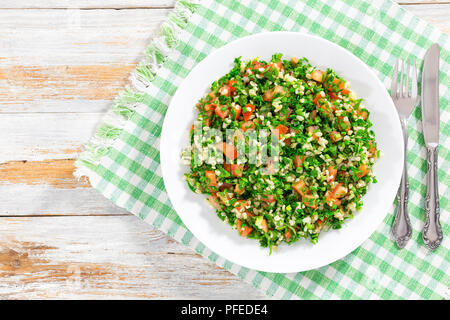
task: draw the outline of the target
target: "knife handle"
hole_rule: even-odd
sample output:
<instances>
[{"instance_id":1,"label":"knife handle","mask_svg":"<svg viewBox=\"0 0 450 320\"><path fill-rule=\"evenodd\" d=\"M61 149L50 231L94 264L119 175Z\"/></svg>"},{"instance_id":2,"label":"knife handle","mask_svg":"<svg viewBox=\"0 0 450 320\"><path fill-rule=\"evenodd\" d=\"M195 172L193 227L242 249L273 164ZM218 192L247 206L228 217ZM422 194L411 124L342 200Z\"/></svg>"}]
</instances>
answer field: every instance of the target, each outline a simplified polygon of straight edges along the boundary
<instances>
[{"instance_id":1,"label":"knife handle","mask_svg":"<svg viewBox=\"0 0 450 320\"><path fill-rule=\"evenodd\" d=\"M394 222L392 229L392 235L394 240L399 248L404 248L406 244L410 239L412 234L412 229L409 217L408 210L409 185L408 180L407 167L407 163L406 159L407 155L407 145L408 137L407 120L402 118L403 121L401 121L404 144L404 161L402 177L400 187L398 190L397 196L398 204Z\"/></svg>"},{"instance_id":2,"label":"knife handle","mask_svg":"<svg viewBox=\"0 0 450 320\"><path fill-rule=\"evenodd\" d=\"M439 220L440 210L439 201L438 184L437 169L438 147L437 146L427 147L427 164L428 170L426 183L427 181L426 205L425 209L426 213L426 219L423 232L423 240L425 244L430 250L434 250L438 248L443 238L442 229Z\"/></svg>"}]
</instances>

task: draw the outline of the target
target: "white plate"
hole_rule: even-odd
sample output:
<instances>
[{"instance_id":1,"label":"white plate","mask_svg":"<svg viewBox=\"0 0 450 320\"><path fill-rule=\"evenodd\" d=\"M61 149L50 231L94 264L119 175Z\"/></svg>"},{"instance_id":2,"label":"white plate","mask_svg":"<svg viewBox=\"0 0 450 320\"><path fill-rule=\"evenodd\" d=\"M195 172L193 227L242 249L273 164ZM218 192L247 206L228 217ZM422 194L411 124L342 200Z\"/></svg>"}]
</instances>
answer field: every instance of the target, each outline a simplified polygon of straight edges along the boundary
<instances>
[{"instance_id":1,"label":"white plate","mask_svg":"<svg viewBox=\"0 0 450 320\"><path fill-rule=\"evenodd\" d=\"M161 142L161 163L164 182L172 204L185 225L203 244L216 253L232 262L250 268L262 271L283 273L304 271L324 266L345 256L362 244L378 227L386 215L394 199L400 181L403 161L403 142L398 115L385 87L370 68L352 54L337 45L318 37L299 33L287 32L271 32L258 34L239 39L228 44L210 54L193 69L178 89L170 104L163 126ZM285 60L293 56L308 58L312 65L323 68L330 67L339 75L351 82L351 88L355 91L357 96L365 99L364 106L371 111L370 117L376 137L376 141L383 155L373 167L378 183L372 184L363 199L364 207L353 219L346 221L341 229L321 233L317 244L313 245L307 240L300 240L292 245L281 245L269 256L269 248L261 248L257 240L240 237L237 232L218 218L214 209L205 202L206 196L193 193L183 179L183 175L189 168L180 163L180 153L188 144L188 132L197 115L195 104L208 90L211 83L230 71L236 57L242 56L243 60L256 57L267 60L276 52L283 53Z\"/></svg>"}]
</instances>

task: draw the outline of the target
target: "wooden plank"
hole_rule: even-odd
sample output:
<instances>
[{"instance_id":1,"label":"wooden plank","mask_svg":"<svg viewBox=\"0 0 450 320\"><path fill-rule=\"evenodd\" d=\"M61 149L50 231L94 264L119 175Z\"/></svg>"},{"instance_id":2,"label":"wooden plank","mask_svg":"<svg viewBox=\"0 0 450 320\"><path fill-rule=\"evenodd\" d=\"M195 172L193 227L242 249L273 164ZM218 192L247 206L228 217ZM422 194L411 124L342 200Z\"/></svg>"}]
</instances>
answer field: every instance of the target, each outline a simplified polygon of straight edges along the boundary
<instances>
[{"instance_id":1,"label":"wooden plank","mask_svg":"<svg viewBox=\"0 0 450 320\"><path fill-rule=\"evenodd\" d=\"M0 10L0 29L2 33L0 40L0 112L104 112L108 107L110 102L125 85L130 72L141 58L141 54L171 10L162 9L158 10L143 9L135 10Z\"/></svg>"},{"instance_id":2,"label":"wooden plank","mask_svg":"<svg viewBox=\"0 0 450 320\"><path fill-rule=\"evenodd\" d=\"M62 189L49 185L43 183L38 185L13 184L5 185L0 185L0 216L6 217L23 216L38 216L42 217L53 216L75 216L130 215L132 214L123 209L116 206L93 188Z\"/></svg>"},{"instance_id":3,"label":"wooden plank","mask_svg":"<svg viewBox=\"0 0 450 320\"><path fill-rule=\"evenodd\" d=\"M118 207L104 197L90 186L87 180L78 180L73 176L74 160L68 159L60 160L28 161L13 161L0 164L0 216L43 216L66 215L131 215L125 210Z\"/></svg>"},{"instance_id":4,"label":"wooden plank","mask_svg":"<svg viewBox=\"0 0 450 320\"><path fill-rule=\"evenodd\" d=\"M134 63L137 57L159 29L161 23L165 21L172 9L158 9L121 10L105 9L83 10L56 10L44 9L28 10L0 10L0 27L2 31L0 56L3 64L14 66L57 66L68 65L72 66L95 65L123 65Z\"/></svg>"},{"instance_id":5,"label":"wooden plank","mask_svg":"<svg viewBox=\"0 0 450 320\"><path fill-rule=\"evenodd\" d=\"M49 0L45 1L27 0L16 1L8 0L0 0L0 8L7 9L27 9L46 8L50 9L55 8L55 9L76 8L84 9L103 8L119 9L134 8L171 8L175 4L176 0ZM448 3L448 0L393 0L401 5L416 4L433 4Z\"/></svg>"},{"instance_id":6,"label":"wooden plank","mask_svg":"<svg viewBox=\"0 0 450 320\"><path fill-rule=\"evenodd\" d=\"M89 183L85 180L81 180L79 181L73 177L73 172L75 168L74 164L74 160L64 159L66 160L39 161L13 161L1 164L0 167L0 186L14 184L36 185L45 184L60 189L89 188Z\"/></svg>"},{"instance_id":7,"label":"wooden plank","mask_svg":"<svg viewBox=\"0 0 450 320\"><path fill-rule=\"evenodd\" d=\"M392 0L400 5L411 5L430 4L438 5L443 4L447 4L450 2L447 0Z\"/></svg>"},{"instance_id":8,"label":"wooden plank","mask_svg":"<svg viewBox=\"0 0 450 320\"><path fill-rule=\"evenodd\" d=\"M244 299L264 299L262 294L230 273L222 269L180 244L170 239L162 233L154 230L134 216L121 216L119 217L102 217L0 218L0 299L33 299L37 298L82 299L130 299L135 298L178 299L221 299L225 298Z\"/></svg>"},{"instance_id":9,"label":"wooden plank","mask_svg":"<svg viewBox=\"0 0 450 320\"><path fill-rule=\"evenodd\" d=\"M24 0L19 2L0 1L0 8L33 8L33 10L12 10L0 11L0 28L3 34L0 43L0 102L0 151L0 216L37 215L47 217L30 217L0 218L0 298L236 298L263 299L261 294L234 276L197 255L115 206L83 182L78 182L70 177L74 159L80 150L80 146L89 138L104 111L108 109L111 100L124 85L141 52L170 10L93 10L97 8L170 8L174 2L168 0L140 1L64 0L36 1ZM417 3L440 1L411 1L405 8L448 31L448 5L417 5ZM54 215L118 215L103 217L54 217ZM37 10L41 7L54 8L84 8L90 10ZM88 113L82 115L67 112Z\"/></svg>"},{"instance_id":10,"label":"wooden plank","mask_svg":"<svg viewBox=\"0 0 450 320\"><path fill-rule=\"evenodd\" d=\"M7 162L27 160L38 161L50 159L72 159L76 158L80 151L83 144L89 140L93 133L99 121L104 115L100 113L20 113L16 114L0 114L0 164Z\"/></svg>"},{"instance_id":11,"label":"wooden plank","mask_svg":"<svg viewBox=\"0 0 450 320\"><path fill-rule=\"evenodd\" d=\"M45 1L25 0L18 1L6 0L0 0L0 8L11 9L31 9L54 8L58 9L73 8L89 9L102 8L112 8L116 9L133 8L169 8L173 7L176 1L174 0L49 0Z\"/></svg>"},{"instance_id":12,"label":"wooden plank","mask_svg":"<svg viewBox=\"0 0 450 320\"><path fill-rule=\"evenodd\" d=\"M450 35L450 2L444 4L434 5L430 4L416 5L409 5L403 7L418 17L438 28L443 32Z\"/></svg>"},{"instance_id":13,"label":"wooden plank","mask_svg":"<svg viewBox=\"0 0 450 320\"><path fill-rule=\"evenodd\" d=\"M135 66L143 50L171 10L141 10L84 10L80 11L62 10L8 10L0 11L0 28L2 35L0 44L0 113L35 112L104 112L110 107L110 102L125 85L130 72ZM445 32L450 33L450 4L438 5L407 5L406 9L432 23Z\"/></svg>"}]
</instances>

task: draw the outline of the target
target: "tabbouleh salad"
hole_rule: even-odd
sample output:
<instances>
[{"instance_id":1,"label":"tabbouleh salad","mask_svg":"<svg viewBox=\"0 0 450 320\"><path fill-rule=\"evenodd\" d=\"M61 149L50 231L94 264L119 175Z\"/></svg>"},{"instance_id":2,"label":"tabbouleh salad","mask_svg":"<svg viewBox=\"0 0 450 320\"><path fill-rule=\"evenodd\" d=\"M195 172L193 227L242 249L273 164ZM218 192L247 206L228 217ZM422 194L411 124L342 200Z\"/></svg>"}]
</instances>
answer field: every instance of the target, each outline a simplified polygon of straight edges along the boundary
<instances>
[{"instance_id":1,"label":"tabbouleh salad","mask_svg":"<svg viewBox=\"0 0 450 320\"><path fill-rule=\"evenodd\" d=\"M194 192L208 195L207 201L216 209L218 217L236 229L240 236L259 240L261 247L270 247L270 252L283 242L291 244L302 238L309 238L311 242L317 243L320 232L330 228L339 229L345 220L353 217L353 211L362 209L362 197L368 190L368 184L377 182L371 170L379 154L369 118L369 112L350 89L348 83L331 69L323 71L312 66L306 58L284 60L281 54L274 54L268 63L257 58L245 62L238 58L230 72L211 84L210 92L197 102L198 114L197 122L204 132L215 129L225 136L225 130L233 129L242 133L230 141L214 145L224 157L224 162L194 161L194 145L203 146L214 142L212 138L195 140L195 133L199 128L193 125L190 134L191 145L182 152L182 158L190 167L190 172L184 175L188 185ZM264 162L248 163L239 158L236 145L239 140L251 139L241 134L250 132L258 133L264 130L274 133L279 141L279 156L270 157ZM259 152L263 146L255 142Z\"/></svg>"}]
</instances>

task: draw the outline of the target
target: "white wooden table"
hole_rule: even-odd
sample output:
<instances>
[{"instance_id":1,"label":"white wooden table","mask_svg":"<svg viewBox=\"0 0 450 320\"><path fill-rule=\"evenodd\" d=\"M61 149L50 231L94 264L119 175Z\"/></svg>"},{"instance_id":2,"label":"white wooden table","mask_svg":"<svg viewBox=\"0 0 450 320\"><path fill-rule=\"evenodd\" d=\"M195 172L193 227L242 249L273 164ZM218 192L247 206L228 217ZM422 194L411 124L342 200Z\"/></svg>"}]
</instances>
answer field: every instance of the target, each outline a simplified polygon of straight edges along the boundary
<instances>
[{"instance_id":1,"label":"white wooden table","mask_svg":"<svg viewBox=\"0 0 450 320\"><path fill-rule=\"evenodd\" d=\"M130 298L259 299L265 296L230 273L220 268L106 200L86 183L73 179L74 159L117 93L127 82L128 74L135 66L143 50L173 7L173 0L0 0L0 299L65 298ZM402 6L435 25L443 31L450 33L450 2L425 0L399 1Z\"/></svg>"}]
</instances>

